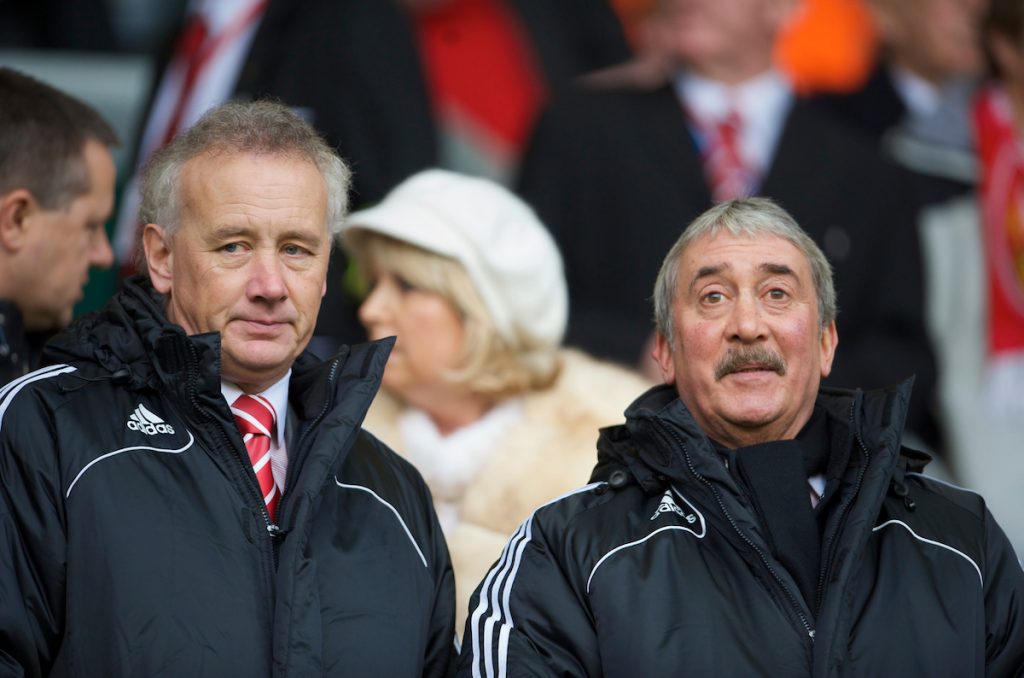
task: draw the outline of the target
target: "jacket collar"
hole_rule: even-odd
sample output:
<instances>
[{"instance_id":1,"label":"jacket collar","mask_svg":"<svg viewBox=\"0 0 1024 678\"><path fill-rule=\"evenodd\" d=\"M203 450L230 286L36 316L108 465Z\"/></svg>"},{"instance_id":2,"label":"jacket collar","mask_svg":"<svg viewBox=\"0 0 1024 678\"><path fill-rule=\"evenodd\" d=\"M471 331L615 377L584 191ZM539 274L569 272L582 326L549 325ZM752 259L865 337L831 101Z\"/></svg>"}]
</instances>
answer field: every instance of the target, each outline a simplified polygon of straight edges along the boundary
<instances>
[{"instance_id":1,"label":"jacket collar","mask_svg":"<svg viewBox=\"0 0 1024 678\"><path fill-rule=\"evenodd\" d=\"M189 336L181 327L168 321L164 312L166 299L155 290L145 276L139 275L126 280L121 291L100 311L84 316L52 341L46 352L46 361L90 365L135 389L149 388L173 393L187 401L195 397L197 404L214 409L224 408L220 388L220 334L215 332ZM339 394L344 396L348 416L358 425L377 390L394 338L353 346L342 346L332 359L323 362L307 350L293 364L290 402L301 420L326 411Z\"/></svg>"},{"instance_id":2,"label":"jacket collar","mask_svg":"<svg viewBox=\"0 0 1024 678\"><path fill-rule=\"evenodd\" d=\"M653 492L664 486L664 479L683 480L696 474L735 489L735 482L715 452L712 443L699 428L672 385L659 385L645 392L626 410L627 424L602 430L598 446L598 462L592 480L606 480L614 469L625 469L646 490ZM921 469L927 462L927 456L902 450L900 441L913 382L912 378L901 384L873 391L821 388L816 403L833 417L848 422L850 429L868 450L890 456L892 465L902 453L914 469Z\"/></svg>"}]
</instances>

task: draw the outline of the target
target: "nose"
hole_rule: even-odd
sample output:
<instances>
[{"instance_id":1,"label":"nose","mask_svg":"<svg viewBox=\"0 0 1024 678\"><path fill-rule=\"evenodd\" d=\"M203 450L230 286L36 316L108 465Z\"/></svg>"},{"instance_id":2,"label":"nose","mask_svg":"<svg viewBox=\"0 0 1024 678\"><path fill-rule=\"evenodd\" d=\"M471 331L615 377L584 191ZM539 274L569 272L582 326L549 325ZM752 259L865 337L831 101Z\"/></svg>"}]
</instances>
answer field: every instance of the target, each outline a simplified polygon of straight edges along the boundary
<instances>
[{"instance_id":1,"label":"nose","mask_svg":"<svg viewBox=\"0 0 1024 678\"><path fill-rule=\"evenodd\" d=\"M112 266L115 257L105 229L100 228L96 230L96 235L90 244L89 259L89 264L97 268L106 269Z\"/></svg>"},{"instance_id":2,"label":"nose","mask_svg":"<svg viewBox=\"0 0 1024 678\"><path fill-rule=\"evenodd\" d=\"M763 317L761 308L753 294L741 294L737 299L731 311L730 320L728 328L730 339L744 343L752 343L766 338L767 332Z\"/></svg>"},{"instance_id":3,"label":"nose","mask_svg":"<svg viewBox=\"0 0 1024 678\"><path fill-rule=\"evenodd\" d=\"M367 330L370 330L373 326L382 322L383 315L386 307L386 286L379 280L357 310L360 321Z\"/></svg>"},{"instance_id":4,"label":"nose","mask_svg":"<svg viewBox=\"0 0 1024 678\"><path fill-rule=\"evenodd\" d=\"M287 297L287 290L281 268L283 265L276 252L256 250L251 261L250 275L247 288L250 299L274 302L282 301Z\"/></svg>"}]
</instances>

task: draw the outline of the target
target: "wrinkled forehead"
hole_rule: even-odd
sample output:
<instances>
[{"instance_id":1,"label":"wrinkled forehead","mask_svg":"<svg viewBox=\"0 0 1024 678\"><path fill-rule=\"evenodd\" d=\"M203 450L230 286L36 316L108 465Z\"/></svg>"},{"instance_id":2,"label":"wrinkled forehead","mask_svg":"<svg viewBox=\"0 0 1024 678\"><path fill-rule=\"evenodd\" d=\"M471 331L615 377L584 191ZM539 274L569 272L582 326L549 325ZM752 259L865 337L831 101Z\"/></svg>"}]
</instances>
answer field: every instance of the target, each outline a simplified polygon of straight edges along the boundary
<instances>
[{"instance_id":1,"label":"wrinkled forehead","mask_svg":"<svg viewBox=\"0 0 1024 678\"><path fill-rule=\"evenodd\" d=\"M725 230L699 236L681 252L677 285L680 290L686 291L698 280L712 276L721 276L725 277L783 275L789 276L802 283L811 283L810 263L804 253L786 239L775 234L735 235Z\"/></svg>"}]
</instances>

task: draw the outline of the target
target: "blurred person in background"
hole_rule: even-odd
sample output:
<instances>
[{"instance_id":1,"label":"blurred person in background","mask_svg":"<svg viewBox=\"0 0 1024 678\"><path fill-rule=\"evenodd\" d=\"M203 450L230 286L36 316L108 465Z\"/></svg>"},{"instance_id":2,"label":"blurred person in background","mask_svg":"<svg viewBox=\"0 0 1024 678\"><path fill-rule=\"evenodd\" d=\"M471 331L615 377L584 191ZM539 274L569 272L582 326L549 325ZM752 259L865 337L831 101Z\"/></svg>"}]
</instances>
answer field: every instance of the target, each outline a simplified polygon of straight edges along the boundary
<instances>
[{"instance_id":1,"label":"blurred person in background","mask_svg":"<svg viewBox=\"0 0 1024 678\"><path fill-rule=\"evenodd\" d=\"M872 136L888 154L911 171L919 201L923 204L936 204L973 190L977 180L974 137L970 117L971 102L984 71L985 59L982 44L982 22L988 0L865 0L879 38L876 63L866 82L854 92L825 98L827 103L840 115Z\"/></svg>"},{"instance_id":2,"label":"blurred person in background","mask_svg":"<svg viewBox=\"0 0 1024 678\"><path fill-rule=\"evenodd\" d=\"M566 325L567 296L560 255L547 231L523 202L493 181L435 169L419 173L398 186L377 206L351 214L343 233L344 243L372 289L359 310L370 339L398 336L383 377L382 390L369 410L364 426L413 462L427 480L445 533L455 569L459 620L464 618L470 593L499 554L508 534L537 506L585 482L595 461L594 445L597 428L619 421L625 405L649 384L635 374L560 346Z\"/></svg>"},{"instance_id":3,"label":"blurred person in background","mask_svg":"<svg viewBox=\"0 0 1024 678\"><path fill-rule=\"evenodd\" d=\"M972 107L972 131L978 142L980 177L978 191L925 210L922 223L929 266L929 321L941 367L938 394L942 417L949 439L949 460L958 481L983 493L1020 553L1024 553L1024 458L1021 446L1024 434L1024 164L1024 5L1018 0L991 0L984 22L985 45L990 64L990 81L979 90Z\"/></svg>"},{"instance_id":4,"label":"blurred person in background","mask_svg":"<svg viewBox=\"0 0 1024 678\"><path fill-rule=\"evenodd\" d=\"M646 47L671 67L660 81L578 94L555 101L541 118L523 164L518 187L556 237L565 258L571 311L567 341L604 358L651 367L649 357L654 337L647 286L681 226L718 200L754 194L773 198L795 215L830 258L843 301L838 321L844 341L828 384L893 383L916 374L916 392L906 429L933 447L937 439L930 415L935 366L924 322L924 298L915 206L906 173L884 159L864 135L840 121L817 101L797 96L787 80L773 65L774 42L797 6L794 0L659 0L652 15Z\"/></svg>"},{"instance_id":5,"label":"blurred person in background","mask_svg":"<svg viewBox=\"0 0 1024 678\"><path fill-rule=\"evenodd\" d=\"M44 340L71 321L74 304L81 298L91 267L108 268L115 259L103 225L113 209L115 169L110 147L119 143L116 133L94 109L65 93L10 68L0 67L0 386L36 368Z\"/></svg>"}]
</instances>

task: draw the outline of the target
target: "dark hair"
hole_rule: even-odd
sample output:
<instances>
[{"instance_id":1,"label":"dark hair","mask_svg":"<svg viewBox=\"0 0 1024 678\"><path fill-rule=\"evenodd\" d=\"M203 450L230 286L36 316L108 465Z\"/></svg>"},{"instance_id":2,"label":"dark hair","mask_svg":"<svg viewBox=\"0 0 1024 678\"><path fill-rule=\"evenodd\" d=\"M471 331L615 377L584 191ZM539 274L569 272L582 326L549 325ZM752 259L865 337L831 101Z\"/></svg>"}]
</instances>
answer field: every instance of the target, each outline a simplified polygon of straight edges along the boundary
<instances>
[{"instance_id":1,"label":"dark hair","mask_svg":"<svg viewBox=\"0 0 1024 678\"><path fill-rule=\"evenodd\" d=\"M29 190L44 209L60 209L76 197L90 190L88 172L82 155L87 141L94 140L109 147L119 145L120 141L114 130L94 109L79 100L33 78L7 67L0 67L0 195L20 187Z\"/></svg>"},{"instance_id":2,"label":"dark hair","mask_svg":"<svg viewBox=\"0 0 1024 678\"><path fill-rule=\"evenodd\" d=\"M1017 45L1024 32L1024 6L1020 0L989 0L988 8L983 20L984 41L986 58L991 76L999 77L1003 75L989 45L992 33L999 33Z\"/></svg>"}]
</instances>

